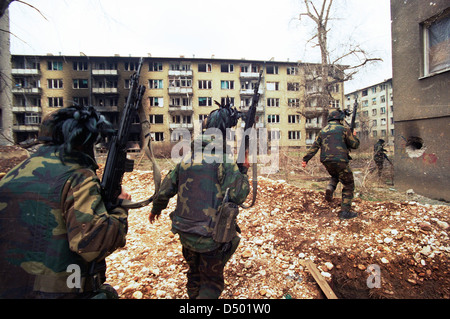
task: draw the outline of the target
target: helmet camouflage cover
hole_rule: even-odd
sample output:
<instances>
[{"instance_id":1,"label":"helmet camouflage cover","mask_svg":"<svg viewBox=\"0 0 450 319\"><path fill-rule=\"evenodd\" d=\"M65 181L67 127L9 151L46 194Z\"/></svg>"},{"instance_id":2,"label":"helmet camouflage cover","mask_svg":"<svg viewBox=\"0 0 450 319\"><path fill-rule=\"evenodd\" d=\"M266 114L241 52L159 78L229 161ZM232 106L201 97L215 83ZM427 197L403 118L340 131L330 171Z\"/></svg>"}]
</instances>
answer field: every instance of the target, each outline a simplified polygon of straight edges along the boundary
<instances>
[{"instance_id":1,"label":"helmet camouflage cover","mask_svg":"<svg viewBox=\"0 0 450 319\"><path fill-rule=\"evenodd\" d=\"M230 128L236 126L238 120L241 116L241 112L237 111L235 107L231 107L230 103L228 97L225 105L219 104L216 100L215 102L220 108L211 112L208 116L206 122L206 128L217 128L221 130L225 134L227 128Z\"/></svg>"},{"instance_id":2,"label":"helmet camouflage cover","mask_svg":"<svg viewBox=\"0 0 450 319\"><path fill-rule=\"evenodd\" d=\"M345 117L345 113L340 110L332 110L328 115L327 121L339 120L339 121L344 119Z\"/></svg>"}]
</instances>

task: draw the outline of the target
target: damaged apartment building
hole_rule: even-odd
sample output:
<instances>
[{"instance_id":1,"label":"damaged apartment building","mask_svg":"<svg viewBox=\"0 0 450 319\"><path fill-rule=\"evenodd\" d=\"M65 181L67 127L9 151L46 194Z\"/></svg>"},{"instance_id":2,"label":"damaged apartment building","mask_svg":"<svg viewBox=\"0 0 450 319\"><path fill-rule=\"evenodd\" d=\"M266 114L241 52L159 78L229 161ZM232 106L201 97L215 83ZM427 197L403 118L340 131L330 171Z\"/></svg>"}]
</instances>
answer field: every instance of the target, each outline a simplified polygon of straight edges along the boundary
<instances>
[{"instance_id":1,"label":"damaged apartment building","mask_svg":"<svg viewBox=\"0 0 450 319\"><path fill-rule=\"evenodd\" d=\"M177 142L180 138L179 128L194 131L194 126L217 107L214 101L223 102L226 98L230 99L232 105L242 112L247 111L251 103L255 84L258 80L259 72L263 70L257 114L256 128L267 127L270 141L277 140L279 147L305 147L312 144L318 131L322 128L321 112L326 108L318 104L314 97L319 90L312 74L317 65L295 62L259 61L255 60L205 59L180 57L176 58L158 58L149 56L144 58L140 76L140 83L146 86L143 105L149 108L151 128L155 146ZM15 141L20 142L36 137L43 115L56 109L69 106L75 103L82 105L92 105L114 124L118 124L119 117L129 91L130 76L138 69L139 57L103 56L61 56L48 54L39 56L31 55L12 55L12 110L14 118L12 128ZM344 94L343 82L333 85L331 106L339 107L343 106ZM140 123L136 122L130 137L130 147L138 148L140 133ZM301 115L313 112L316 116L307 118Z\"/></svg>"}]
</instances>

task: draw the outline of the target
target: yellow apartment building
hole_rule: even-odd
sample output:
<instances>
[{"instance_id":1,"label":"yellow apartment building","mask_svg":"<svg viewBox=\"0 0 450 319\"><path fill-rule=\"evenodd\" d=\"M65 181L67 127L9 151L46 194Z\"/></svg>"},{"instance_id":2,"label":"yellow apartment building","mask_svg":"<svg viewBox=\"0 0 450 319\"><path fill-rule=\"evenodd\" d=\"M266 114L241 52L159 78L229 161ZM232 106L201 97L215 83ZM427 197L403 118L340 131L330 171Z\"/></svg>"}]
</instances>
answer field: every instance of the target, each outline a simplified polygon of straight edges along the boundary
<instances>
[{"instance_id":1,"label":"yellow apartment building","mask_svg":"<svg viewBox=\"0 0 450 319\"><path fill-rule=\"evenodd\" d=\"M217 107L215 101L222 102L228 97L238 110L245 112L250 106L255 84L262 69L263 74L260 86L260 98L257 110L257 128L267 128L269 140L278 139L280 147L305 147L313 142L322 125L320 116L308 119L303 116L312 110L316 112L324 107L343 107L344 93L343 83L335 84L332 91L333 102L328 106L320 106L310 98L319 88L312 75L315 65L307 63L251 60L185 58L145 57L140 76L140 83L146 86L143 102L144 107L149 108L151 130L155 144L174 143L180 139L179 127L194 131L195 126ZM139 57L105 56L87 56L81 53L80 56L60 56L48 54L39 56L23 55L12 55L12 91L13 95L12 110L14 116L13 135L17 143L36 136L42 119L45 114L61 107L66 107L75 103L94 106L108 118L113 124L117 124L129 91L130 76L138 69ZM131 142L138 142L140 129L137 121L130 138ZM130 143L130 147L135 147L137 143Z\"/></svg>"}]
</instances>

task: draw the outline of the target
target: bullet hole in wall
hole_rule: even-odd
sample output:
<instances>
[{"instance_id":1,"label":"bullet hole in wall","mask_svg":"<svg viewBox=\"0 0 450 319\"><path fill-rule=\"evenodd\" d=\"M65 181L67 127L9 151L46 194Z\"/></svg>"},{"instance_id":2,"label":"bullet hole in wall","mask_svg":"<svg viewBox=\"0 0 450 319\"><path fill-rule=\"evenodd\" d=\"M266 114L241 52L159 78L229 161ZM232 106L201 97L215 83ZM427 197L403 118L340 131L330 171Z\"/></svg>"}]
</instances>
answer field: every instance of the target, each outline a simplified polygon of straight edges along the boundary
<instances>
[{"instance_id":1,"label":"bullet hole in wall","mask_svg":"<svg viewBox=\"0 0 450 319\"><path fill-rule=\"evenodd\" d=\"M422 138L414 136L410 136L407 140L406 145L406 152L410 158L416 158L422 156L426 149Z\"/></svg>"}]
</instances>

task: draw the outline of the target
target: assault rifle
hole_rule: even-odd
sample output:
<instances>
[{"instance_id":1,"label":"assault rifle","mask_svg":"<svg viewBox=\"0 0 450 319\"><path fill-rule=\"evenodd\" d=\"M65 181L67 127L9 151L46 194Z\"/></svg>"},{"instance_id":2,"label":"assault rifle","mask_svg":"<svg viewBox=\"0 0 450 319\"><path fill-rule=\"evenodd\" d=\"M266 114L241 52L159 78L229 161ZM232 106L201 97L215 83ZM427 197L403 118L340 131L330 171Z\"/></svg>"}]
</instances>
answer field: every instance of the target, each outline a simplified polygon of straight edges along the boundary
<instances>
[{"instance_id":1,"label":"assault rifle","mask_svg":"<svg viewBox=\"0 0 450 319\"><path fill-rule=\"evenodd\" d=\"M251 105L248 111L244 116L245 125L244 126L244 134L250 128L254 126L256 118L256 111L260 96L259 92L259 88L262 76L263 70L261 70L259 74L258 80L254 87L254 93L252 99ZM242 142L238 155L238 166L241 166L245 163L242 163L242 157L245 153L245 162L247 159L250 143L250 139L249 134L245 134L244 140ZM251 204L247 207L242 205L240 206L244 208L249 208L253 206L256 200L257 190L257 165L256 160L252 166L252 176L253 196Z\"/></svg>"},{"instance_id":2,"label":"assault rifle","mask_svg":"<svg viewBox=\"0 0 450 319\"><path fill-rule=\"evenodd\" d=\"M355 128L355 124L357 111L358 105L357 101L355 101L354 106L352 113L352 117L350 127L351 132L353 133Z\"/></svg>"},{"instance_id":3,"label":"assault rifle","mask_svg":"<svg viewBox=\"0 0 450 319\"><path fill-rule=\"evenodd\" d=\"M110 139L109 150L102 178L101 185L103 198L108 209L120 205L126 208L137 208L145 206L150 202L149 200L138 203L133 203L124 199L120 204L118 197L121 193L121 186L124 173L133 171L134 161L127 158L127 144L131 129L132 124L137 115L138 110L141 106L143 95L145 91L145 86L139 84L140 71L144 60L141 57L137 71L131 76L130 89L127 100L121 115L119 128L116 132Z\"/></svg>"},{"instance_id":4,"label":"assault rifle","mask_svg":"<svg viewBox=\"0 0 450 319\"><path fill-rule=\"evenodd\" d=\"M352 133L354 132L355 127L355 123L357 111L358 104L357 101L355 101L353 111L347 110L349 109L340 110L341 114L341 120L344 120L345 122L349 127ZM346 117L352 115L351 121L350 125L345 119Z\"/></svg>"}]
</instances>

